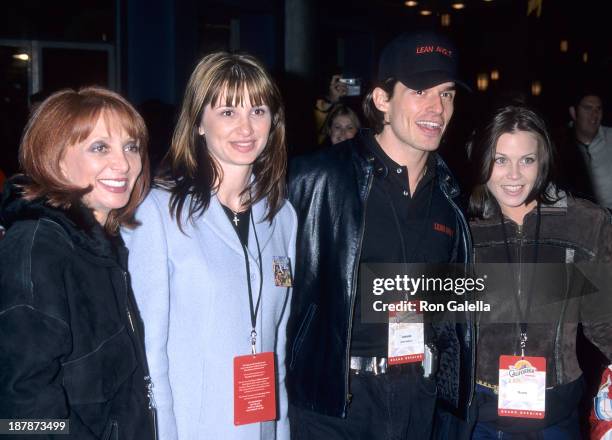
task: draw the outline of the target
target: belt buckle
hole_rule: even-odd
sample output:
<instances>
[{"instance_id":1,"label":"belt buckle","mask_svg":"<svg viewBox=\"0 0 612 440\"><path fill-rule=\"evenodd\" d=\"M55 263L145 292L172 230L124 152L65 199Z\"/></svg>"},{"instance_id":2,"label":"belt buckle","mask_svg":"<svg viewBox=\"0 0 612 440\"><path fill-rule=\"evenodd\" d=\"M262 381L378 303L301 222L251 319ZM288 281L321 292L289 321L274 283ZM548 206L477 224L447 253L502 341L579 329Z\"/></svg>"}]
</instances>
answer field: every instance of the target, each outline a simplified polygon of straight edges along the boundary
<instances>
[{"instance_id":1,"label":"belt buckle","mask_svg":"<svg viewBox=\"0 0 612 440\"><path fill-rule=\"evenodd\" d=\"M379 375L386 374L387 372L387 358L383 357L382 358L374 357L373 359L372 357L373 365L373 369L374 375Z\"/></svg>"},{"instance_id":2,"label":"belt buckle","mask_svg":"<svg viewBox=\"0 0 612 440\"><path fill-rule=\"evenodd\" d=\"M376 376L386 374L388 370L388 365L387 358L383 357L363 357L355 356L351 358L351 368L357 376L358 374L368 373Z\"/></svg>"}]
</instances>

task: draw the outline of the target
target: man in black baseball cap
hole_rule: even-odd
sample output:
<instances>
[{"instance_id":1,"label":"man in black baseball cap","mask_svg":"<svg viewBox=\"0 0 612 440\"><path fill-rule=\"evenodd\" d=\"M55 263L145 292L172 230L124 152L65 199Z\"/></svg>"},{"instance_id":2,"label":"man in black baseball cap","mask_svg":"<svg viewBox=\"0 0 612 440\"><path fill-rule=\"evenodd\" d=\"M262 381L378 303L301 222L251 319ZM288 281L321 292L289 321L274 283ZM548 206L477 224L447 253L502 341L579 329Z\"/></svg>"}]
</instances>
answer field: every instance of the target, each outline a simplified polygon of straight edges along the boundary
<instances>
[{"instance_id":1,"label":"man in black baseball cap","mask_svg":"<svg viewBox=\"0 0 612 440\"><path fill-rule=\"evenodd\" d=\"M380 59L379 83L367 96L363 106L373 128L360 131L356 137L309 156L296 159L291 164L289 175L289 198L296 210L299 220L293 296L287 334L288 343L287 378L292 438L325 440L430 439L437 396L450 408L465 409L466 396L460 393L470 376L473 336L470 327L447 324L396 325L387 312L380 321L367 316L374 306L366 284L360 285L360 273L363 263L466 263L472 250L466 220L455 202L460 192L448 169L436 151L453 114L456 85L462 85L457 74L457 51L445 37L432 33L401 35L385 48ZM445 427L450 420L441 421L438 434L448 439L455 438ZM436 368L436 352L440 367Z\"/></svg>"},{"instance_id":2,"label":"man in black baseball cap","mask_svg":"<svg viewBox=\"0 0 612 440\"><path fill-rule=\"evenodd\" d=\"M428 89L438 84L451 81L459 84L469 89L458 77L458 70L457 51L452 42L443 35L430 32L424 32L416 34L402 34L386 46L381 56L379 64L378 79L384 81L389 78L395 78L409 88L416 90Z\"/></svg>"}]
</instances>

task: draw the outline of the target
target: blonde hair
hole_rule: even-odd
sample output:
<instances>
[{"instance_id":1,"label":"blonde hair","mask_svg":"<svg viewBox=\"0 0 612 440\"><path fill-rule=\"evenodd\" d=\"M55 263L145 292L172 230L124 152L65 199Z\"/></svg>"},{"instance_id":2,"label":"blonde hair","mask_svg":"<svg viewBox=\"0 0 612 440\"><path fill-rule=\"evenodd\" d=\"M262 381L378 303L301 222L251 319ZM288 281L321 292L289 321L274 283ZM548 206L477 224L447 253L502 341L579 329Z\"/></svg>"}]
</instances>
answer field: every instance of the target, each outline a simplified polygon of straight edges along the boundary
<instances>
[{"instance_id":1,"label":"blonde hair","mask_svg":"<svg viewBox=\"0 0 612 440\"><path fill-rule=\"evenodd\" d=\"M351 121L354 126L357 130L361 127L361 124L358 115L348 106L344 104L336 104L329 113L324 125L325 129L325 133L327 136L331 136L332 126L333 128L334 120L339 116L347 116Z\"/></svg>"}]
</instances>

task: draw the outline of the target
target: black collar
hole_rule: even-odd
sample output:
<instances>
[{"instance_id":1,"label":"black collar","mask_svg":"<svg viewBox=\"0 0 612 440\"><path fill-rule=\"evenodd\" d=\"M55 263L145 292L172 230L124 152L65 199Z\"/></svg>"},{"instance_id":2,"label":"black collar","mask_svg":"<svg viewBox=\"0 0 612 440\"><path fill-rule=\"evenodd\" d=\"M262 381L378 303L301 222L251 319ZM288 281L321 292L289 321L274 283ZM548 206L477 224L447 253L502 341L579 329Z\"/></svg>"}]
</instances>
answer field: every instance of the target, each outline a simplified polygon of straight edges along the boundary
<instances>
[{"instance_id":1,"label":"black collar","mask_svg":"<svg viewBox=\"0 0 612 440\"><path fill-rule=\"evenodd\" d=\"M399 168L407 169L407 167L399 164L389 157L377 141L373 133L370 130L362 132L364 143L367 154L375 159L373 160L376 174L386 177L391 170L395 170ZM418 185L426 184L436 176L436 162L435 153L429 153L427 159L425 166L425 176Z\"/></svg>"}]
</instances>

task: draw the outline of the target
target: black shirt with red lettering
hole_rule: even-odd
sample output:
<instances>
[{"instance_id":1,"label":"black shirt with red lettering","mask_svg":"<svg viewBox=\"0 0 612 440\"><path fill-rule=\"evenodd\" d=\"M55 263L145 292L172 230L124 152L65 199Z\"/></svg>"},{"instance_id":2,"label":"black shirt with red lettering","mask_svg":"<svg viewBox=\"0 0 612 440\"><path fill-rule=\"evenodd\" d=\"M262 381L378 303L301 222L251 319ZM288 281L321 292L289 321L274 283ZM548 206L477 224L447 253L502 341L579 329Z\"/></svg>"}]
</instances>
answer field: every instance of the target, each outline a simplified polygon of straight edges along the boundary
<instances>
[{"instance_id":1,"label":"black shirt with red lettering","mask_svg":"<svg viewBox=\"0 0 612 440\"><path fill-rule=\"evenodd\" d=\"M365 228L360 259L360 263L450 263L455 237L456 214L437 182L435 159L430 153L426 165L426 172L419 182L413 195L410 194L407 168L396 163L385 153L372 135L365 138L368 147L375 157L373 182L366 204ZM369 357L374 356L387 357L388 333L388 324L362 322L360 285L358 284L351 340L351 355Z\"/></svg>"}]
</instances>

